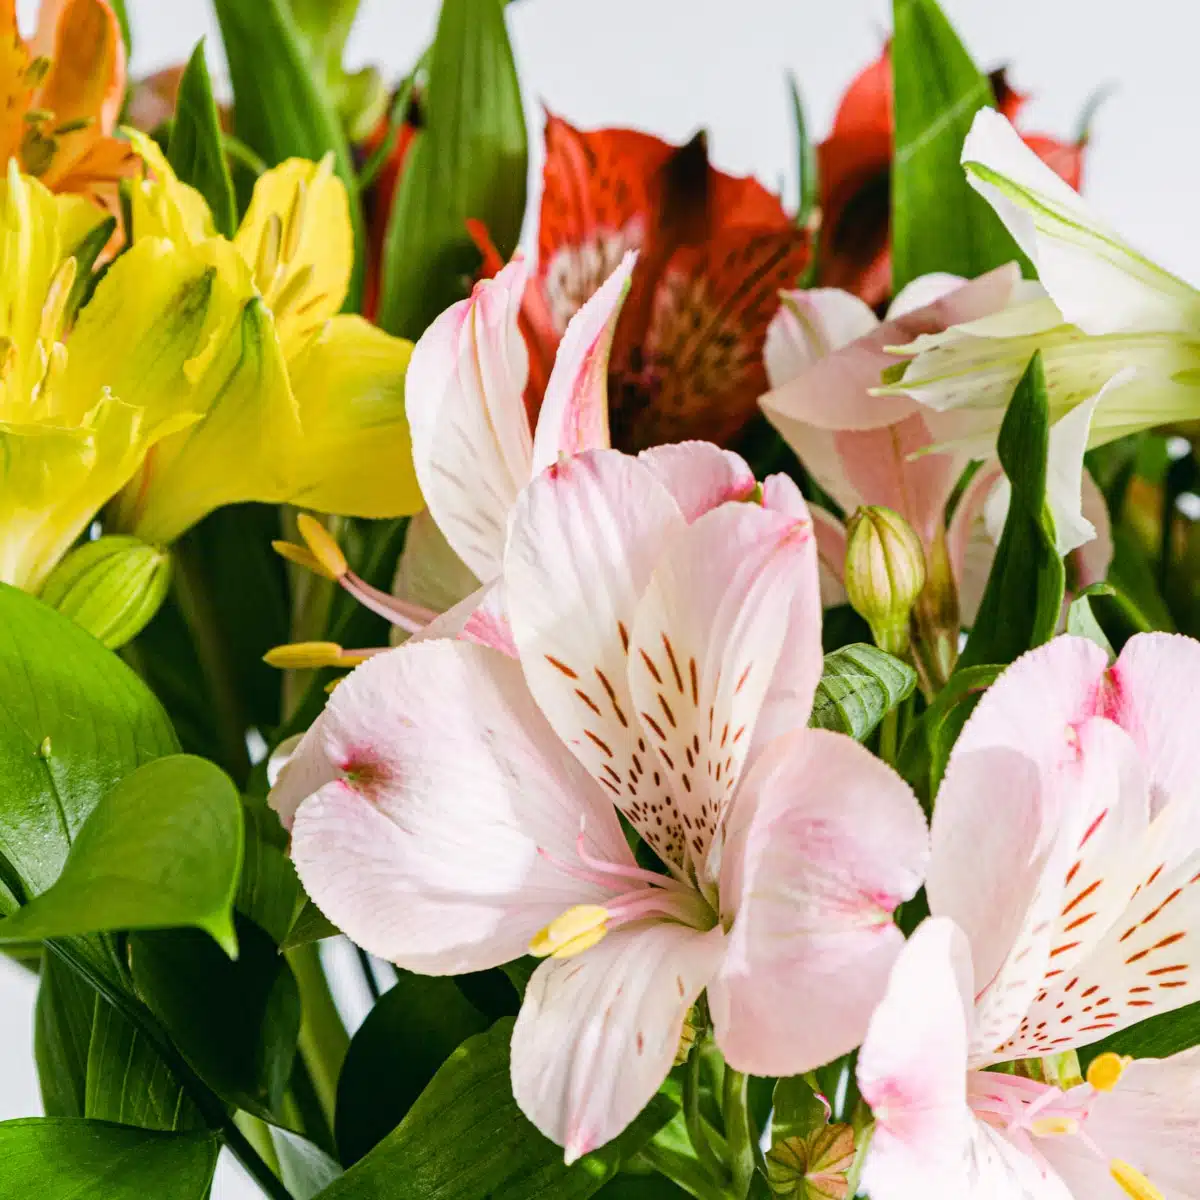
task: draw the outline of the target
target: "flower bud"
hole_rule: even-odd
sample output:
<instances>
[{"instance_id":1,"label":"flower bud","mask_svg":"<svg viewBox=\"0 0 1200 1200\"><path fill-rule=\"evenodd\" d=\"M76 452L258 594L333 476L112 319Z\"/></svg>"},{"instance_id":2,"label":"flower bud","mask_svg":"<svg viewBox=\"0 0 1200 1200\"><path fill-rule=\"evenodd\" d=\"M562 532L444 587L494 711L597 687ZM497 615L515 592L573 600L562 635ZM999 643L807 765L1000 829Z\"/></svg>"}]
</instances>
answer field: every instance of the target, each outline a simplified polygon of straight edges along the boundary
<instances>
[{"instance_id":1,"label":"flower bud","mask_svg":"<svg viewBox=\"0 0 1200 1200\"><path fill-rule=\"evenodd\" d=\"M874 506L858 509L848 524L844 584L851 605L867 621L880 648L891 654L902 655L908 650L910 614L925 584L925 560L922 544L911 526L897 513L887 508Z\"/></svg>"},{"instance_id":2,"label":"flower bud","mask_svg":"<svg viewBox=\"0 0 1200 1200\"><path fill-rule=\"evenodd\" d=\"M50 574L41 591L42 600L80 625L110 649L119 648L138 634L157 612L166 595L170 579L170 560L166 551L129 536L106 536L78 547L66 555Z\"/></svg>"}]
</instances>

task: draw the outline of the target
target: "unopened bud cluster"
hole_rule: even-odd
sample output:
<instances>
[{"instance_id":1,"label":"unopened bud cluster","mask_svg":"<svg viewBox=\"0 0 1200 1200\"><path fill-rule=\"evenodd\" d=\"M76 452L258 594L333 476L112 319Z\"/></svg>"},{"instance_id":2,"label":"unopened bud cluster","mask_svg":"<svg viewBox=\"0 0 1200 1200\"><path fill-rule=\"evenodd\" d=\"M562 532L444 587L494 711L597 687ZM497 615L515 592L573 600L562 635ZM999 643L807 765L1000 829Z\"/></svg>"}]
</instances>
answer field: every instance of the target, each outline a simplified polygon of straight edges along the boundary
<instances>
[{"instance_id":1,"label":"unopened bud cluster","mask_svg":"<svg viewBox=\"0 0 1200 1200\"><path fill-rule=\"evenodd\" d=\"M873 506L858 509L848 523L844 581L848 599L855 610L866 620L879 647L892 655L903 655L908 650L910 615L925 584L926 572L924 552L920 539L903 517L889 508Z\"/></svg>"}]
</instances>

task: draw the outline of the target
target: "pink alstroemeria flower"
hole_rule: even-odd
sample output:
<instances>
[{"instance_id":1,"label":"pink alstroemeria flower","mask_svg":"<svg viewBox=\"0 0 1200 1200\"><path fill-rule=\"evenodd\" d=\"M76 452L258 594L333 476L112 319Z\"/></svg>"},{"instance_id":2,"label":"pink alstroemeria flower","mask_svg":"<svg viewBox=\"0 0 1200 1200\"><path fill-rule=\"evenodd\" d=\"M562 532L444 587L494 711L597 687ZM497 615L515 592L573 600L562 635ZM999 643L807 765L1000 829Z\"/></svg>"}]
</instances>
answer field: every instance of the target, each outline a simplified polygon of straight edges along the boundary
<instances>
[{"instance_id":1,"label":"pink alstroemeria flower","mask_svg":"<svg viewBox=\"0 0 1200 1200\"><path fill-rule=\"evenodd\" d=\"M816 1067L858 1044L902 942L891 912L920 885L928 847L924 819L910 791L894 771L848 737L806 728L822 662L815 548L808 513L797 488L782 476L764 481L761 501L727 500L729 455L710 444L692 443L652 449L635 458L604 449L553 462L517 499L501 568L516 657L462 640L424 639L373 658L343 681L277 781L271 802L292 830L292 855L307 891L332 921L373 954L428 975L477 971L535 952L548 957L531 978L511 1044L514 1095L527 1116L573 1160L617 1135L653 1096L673 1064L687 1011L706 988L717 1041L734 1068L758 1074L790 1074ZM662 871L638 867L617 819L619 810L657 855Z\"/></svg>"},{"instance_id":2,"label":"pink alstroemeria flower","mask_svg":"<svg viewBox=\"0 0 1200 1200\"><path fill-rule=\"evenodd\" d=\"M985 463L959 499L947 529L945 508L972 456L963 449L930 450L943 443L964 438L970 418L954 412L938 413L904 396L875 394L885 371L899 361L887 348L1001 311L1026 289L1014 264L969 283L956 276L941 274L920 277L897 295L883 324L857 296L833 288L783 292L781 307L769 329L763 355L772 390L760 399L762 410L814 478L848 515L862 505L882 505L898 511L914 527L929 553L943 534L965 624L971 625L989 571L1007 507L1006 484L997 462ZM1081 537L1093 538L1073 558L1076 587L1103 580L1113 551L1103 497L1085 472ZM814 506L827 604L839 602L845 551L845 528L835 516ZM1070 435L1070 426L1055 437Z\"/></svg>"},{"instance_id":3,"label":"pink alstroemeria flower","mask_svg":"<svg viewBox=\"0 0 1200 1200\"><path fill-rule=\"evenodd\" d=\"M919 1195L1038 1200L1196 1200L1200 1192L1200 1051L1133 1063L1105 1053L1092 1063L1087 1083L1068 1089L984 1068L1002 1062L1053 1055L1089 1045L1139 1021L1200 1000L1200 804L1200 749L1195 736L1200 643L1183 637L1152 634L1133 637L1111 668L1102 649L1084 639L1063 636L1017 660L984 696L956 744L935 806L927 890L932 916L906 945L859 1054L858 1083L877 1120L862 1182L874 1200L908 1200Z\"/></svg>"}]
</instances>

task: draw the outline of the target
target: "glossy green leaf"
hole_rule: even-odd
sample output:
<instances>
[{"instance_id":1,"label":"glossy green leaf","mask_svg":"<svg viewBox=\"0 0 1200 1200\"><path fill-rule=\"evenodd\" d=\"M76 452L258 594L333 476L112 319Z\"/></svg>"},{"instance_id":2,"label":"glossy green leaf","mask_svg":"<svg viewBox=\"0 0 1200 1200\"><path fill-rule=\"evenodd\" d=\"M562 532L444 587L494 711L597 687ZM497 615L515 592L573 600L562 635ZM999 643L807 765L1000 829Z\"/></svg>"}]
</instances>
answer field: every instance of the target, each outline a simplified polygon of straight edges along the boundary
<instances>
[{"instance_id":1,"label":"glossy green leaf","mask_svg":"<svg viewBox=\"0 0 1200 1200\"><path fill-rule=\"evenodd\" d=\"M167 1132L184 1132L205 1128L205 1121L157 1050L145 1035L123 1014L103 1000L97 1000L87 1054L85 1107L82 1115L92 1119L109 1121Z\"/></svg>"},{"instance_id":2,"label":"glossy green leaf","mask_svg":"<svg viewBox=\"0 0 1200 1200\"><path fill-rule=\"evenodd\" d=\"M772 1143L795 1137L804 1137L828 1123L829 1111L824 1101L819 1097L805 1078L800 1075L778 1079L774 1087L771 1127Z\"/></svg>"},{"instance_id":3,"label":"glossy green leaf","mask_svg":"<svg viewBox=\"0 0 1200 1200\"><path fill-rule=\"evenodd\" d=\"M14 588L0 584L0 880L11 874L11 885L28 896L40 895L58 879L74 838L103 795L138 766L178 748L167 716L149 690L123 662L66 618ZM5 903L0 885L0 914L13 906Z\"/></svg>"},{"instance_id":4,"label":"glossy green leaf","mask_svg":"<svg viewBox=\"0 0 1200 1200\"><path fill-rule=\"evenodd\" d=\"M312 1200L343 1173L340 1164L310 1141L278 1126L270 1126L270 1134L280 1166L281 1178L293 1200Z\"/></svg>"},{"instance_id":5,"label":"glossy green leaf","mask_svg":"<svg viewBox=\"0 0 1200 1200\"><path fill-rule=\"evenodd\" d=\"M135 934L130 938L129 957L136 992L160 1021L191 1068L221 1098L265 1119L276 1121L295 1057L301 1018L300 995L291 969L269 936L247 920L237 921L241 953L235 962L200 934L184 929Z\"/></svg>"},{"instance_id":6,"label":"glossy green leaf","mask_svg":"<svg viewBox=\"0 0 1200 1200\"><path fill-rule=\"evenodd\" d=\"M637 1152L675 1113L677 1106L665 1096L657 1096L620 1138L568 1167L564 1166L562 1149L544 1138L519 1111L511 1095L509 1051L513 1020L504 1018L485 1033L469 1038L443 1065L398 1128L326 1190L322 1200L578 1200L594 1195L615 1173L623 1159Z\"/></svg>"},{"instance_id":7,"label":"glossy green leaf","mask_svg":"<svg viewBox=\"0 0 1200 1200\"><path fill-rule=\"evenodd\" d=\"M358 1161L399 1124L442 1065L467 1038L485 1031L489 1023L451 978L418 976L401 970L396 984L380 998L352 1039L339 1077L335 1129L340 1159L348 1165Z\"/></svg>"},{"instance_id":8,"label":"glossy green leaf","mask_svg":"<svg viewBox=\"0 0 1200 1200\"><path fill-rule=\"evenodd\" d=\"M340 931L324 915L311 900L306 898L280 945L280 950L290 950L338 935Z\"/></svg>"},{"instance_id":9,"label":"glossy green leaf","mask_svg":"<svg viewBox=\"0 0 1200 1200\"><path fill-rule=\"evenodd\" d=\"M178 177L201 193L211 210L216 231L225 237L232 238L238 224L235 195L223 148L221 127L204 54L204 43L202 39L197 45L180 81L177 104L168 147L168 159Z\"/></svg>"},{"instance_id":10,"label":"glossy green leaf","mask_svg":"<svg viewBox=\"0 0 1200 1200\"><path fill-rule=\"evenodd\" d=\"M425 126L412 147L390 217L384 253L380 324L391 333L416 339L436 315L465 294L465 286L479 266L479 255L464 226L469 217L484 222L502 256L514 251L525 212L528 145L523 107L501 0L444 0L429 63L428 81L422 97Z\"/></svg>"},{"instance_id":11,"label":"glossy green leaf","mask_svg":"<svg viewBox=\"0 0 1200 1200\"><path fill-rule=\"evenodd\" d=\"M837 731L863 741L872 733L887 712L903 701L914 690L917 679L915 671L909 665L873 646L865 644L852 644L825 656L822 676L815 695L809 726Z\"/></svg>"},{"instance_id":12,"label":"glossy green leaf","mask_svg":"<svg viewBox=\"0 0 1200 1200\"><path fill-rule=\"evenodd\" d=\"M0 1123L0 1200L148 1200L206 1200L216 1164L220 1144L213 1134L168 1134L102 1122L61 1118L30 1118Z\"/></svg>"},{"instance_id":13,"label":"glossy green leaf","mask_svg":"<svg viewBox=\"0 0 1200 1200\"><path fill-rule=\"evenodd\" d=\"M922 274L941 271L973 277L1020 257L1017 247L990 206L969 187L960 160L964 139L979 108L995 105L990 84L972 60L935 0L893 0L894 32L891 48L894 82L895 147L892 174L892 256L894 293Z\"/></svg>"},{"instance_id":14,"label":"glossy green leaf","mask_svg":"<svg viewBox=\"0 0 1200 1200\"><path fill-rule=\"evenodd\" d=\"M971 634L960 658L957 670L984 664L1008 664L1028 650L1043 643L1054 635L1062 610L1065 582L1064 564L1057 550L1054 527L1046 500L1049 417L1045 375L1040 352L1033 356L1013 395L999 433L998 452L1001 464L1012 485L1009 511Z\"/></svg>"},{"instance_id":15,"label":"glossy green leaf","mask_svg":"<svg viewBox=\"0 0 1200 1200\"><path fill-rule=\"evenodd\" d=\"M307 899L287 851L287 833L280 824L278 816L261 799L252 798L244 800L245 838L245 853L236 903L237 910L267 932L277 944L283 943Z\"/></svg>"},{"instance_id":16,"label":"glossy green leaf","mask_svg":"<svg viewBox=\"0 0 1200 1200\"><path fill-rule=\"evenodd\" d=\"M612 1180L595 1193L596 1200L686 1200L691 1194L660 1175L629 1175L621 1174Z\"/></svg>"},{"instance_id":17,"label":"glossy green leaf","mask_svg":"<svg viewBox=\"0 0 1200 1200\"><path fill-rule=\"evenodd\" d=\"M1093 1058L1107 1051L1135 1058L1163 1058L1200 1045L1200 1003L1194 1003L1170 1012L1162 1013L1116 1033L1079 1051L1080 1062L1085 1070Z\"/></svg>"},{"instance_id":18,"label":"glossy green leaf","mask_svg":"<svg viewBox=\"0 0 1200 1200\"><path fill-rule=\"evenodd\" d=\"M243 833L239 797L228 777L210 762L189 756L175 755L145 764L117 784L95 809L79 831L58 882L0 925L0 940L45 939L107 931L193 926L206 931L229 953L237 952L231 914L241 865Z\"/></svg>"},{"instance_id":19,"label":"glossy green leaf","mask_svg":"<svg viewBox=\"0 0 1200 1200\"><path fill-rule=\"evenodd\" d=\"M347 188L359 259L346 308L355 310L361 286L362 221L353 163L348 142L319 73L312 69L286 0L213 0L226 52L235 99L237 136L271 167L293 156L318 161L332 151L336 172Z\"/></svg>"},{"instance_id":20,"label":"glossy green leaf","mask_svg":"<svg viewBox=\"0 0 1200 1200\"><path fill-rule=\"evenodd\" d=\"M96 1005L96 993L60 960L50 953L44 953L39 976L39 987L35 1013L34 1048L44 1112L51 1117L82 1117L86 1115L85 1106L88 1054Z\"/></svg>"}]
</instances>

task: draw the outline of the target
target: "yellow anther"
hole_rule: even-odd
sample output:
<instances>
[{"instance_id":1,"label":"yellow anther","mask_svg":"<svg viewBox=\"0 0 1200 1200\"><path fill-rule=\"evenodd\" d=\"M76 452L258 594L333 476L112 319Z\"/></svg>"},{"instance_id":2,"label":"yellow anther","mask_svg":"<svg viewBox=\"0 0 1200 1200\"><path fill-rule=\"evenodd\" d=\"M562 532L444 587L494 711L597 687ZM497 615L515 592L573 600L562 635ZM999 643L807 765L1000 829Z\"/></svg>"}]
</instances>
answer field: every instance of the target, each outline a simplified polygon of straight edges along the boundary
<instances>
[{"instance_id":1,"label":"yellow anther","mask_svg":"<svg viewBox=\"0 0 1200 1200\"><path fill-rule=\"evenodd\" d=\"M1139 1171L1123 1160L1113 1159L1110 1163L1110 1172L1113 1179L1132 1200L1165 1200L1163 1193L1156 1187Z\"/></svg>"},{"instance_id":2,"label":"yellow anther","mask_svg":"<svg viewBox=\"0 0 1200 1200\"><path fill-rule=\"evenodd\" d=\"M297 517L297 526L308 548L327 574L334 579L339 579L346 575L349 570L347 562L336 541L321 523L307 514L300 513Z\"/></svg>"},{"instance_id":3,"label":"yellow anther","mask_svg":"<svg viewBox=\"0 0 1200 1200\"><path fill-rule=\"evenodd\" d=\"M1079 1132L1080 1125L1078 1120L1074 1118L1061 1116L1050 1116L1052 1117L1037 1118L1031 1122L1030 1128L1032 1133L1038 1137L1074 1135Z\"/></svg>"},{"instance_id":4,"label":"yellow anther","mask_svg":"<svg viewBox=\"0 0 1200 1200\"><path fill-rule=\"evenodd\" d=\"M538 957L570 958L588 949L603 939L607 931L608 910L600 905L579 905L567 910L537 934L531 941L529 947L530 953Z\"/></svg>"},{"instance_id":5,"label":"yellow anther","mask_svg":"<svg viewBox=\"0 0 1200 1200\"><path fill-rule=\"evenodd\" d=\"M329 573L324 566L307 548L282 540L274 540L271 544L276 553L291 562L326 578L337 579Z\"/></svg>"},{"instance_id":6,"label":"yellow anther","mask_svg":"<svg viewBox=\"0 0 1200 1200\"><path fill-rule=\"evenodd\" d=\"M311 283L315 273L314 266L310 264L305 264L286 278L284 284L270 301L270 307L277 318L283 316L297 301L301 299Z\"/></svg>"},{"instance_id":7,"label":"yellow anther","mask_svg":"<svg viewBox=\"0 0 1200 1200\"><path fill-rule=\"evenodd\" d=\"M284 237L283 256L284 262L290 262L298 251L306 217L307 185L302 178L298 183L287 217Z\"/></svg>"},{"instance_id":8,"label":"yellow anther","mask_svg":"<svg viewBox=\"0 0 1200 1200\"><path fill-rule=\"evenodd\" d=\"M300 670L327 667L340 667L351 668L362 664L371 654L366 651L348 651L338 644L330 642L313 641L281 645L273 648L264 655L264 660L268 665L281 669Z\"/></svg>"},{"instance_id":9,"label":"yellow anther","mask_svg":"<svg viewBox=\"0 0 1200 1200\"><path fill-rule=\"evenodd\" d=\"M25 114L23 119L26 123L33 124L38 124L52 120L55 115L53 110L38 108L30 108Z\"/></svg>"},{"instance_id":10,"label":"yellow anther","mask_svg":"<svg viewBox=\"0 0 1200 1200\"><path fill-rule=\"evenodd\" d=\"M1099 1092L1111 1092L1117 1084L1131 1060L1112 1052L1106 1052L1096 1057L1088 1067L1086 1078L1089 1085Z\"/></svg>"},{"instance_id":11,"label":"yellow anther","mask_svg":"<svg viewBox=\"0 0 1200 1200\"><path fill-rule=\"evenodd\" d=\"M46 56L39 56L31 61L25 72L25 82L28 87L35 87L41 83L48 73L51 66L51 59Z\"/></svg>"},{"instance_id":12,"label":"yellow anther","mask_svg":"<svg viewBox=\"0 0 1200 1200\"><path fill-rule=\"evenodd\" d=\"M271 213L264 224L260 239L255 268L256 281L260 290L265 294L271 288L279 262L282 237L282 221L277 213Z\"/></svg>"}]
</instances>

